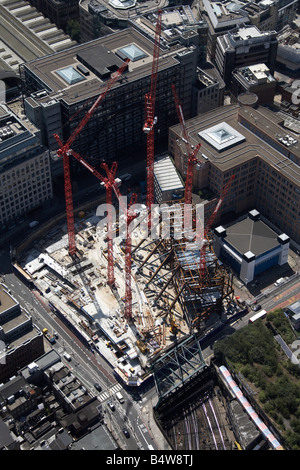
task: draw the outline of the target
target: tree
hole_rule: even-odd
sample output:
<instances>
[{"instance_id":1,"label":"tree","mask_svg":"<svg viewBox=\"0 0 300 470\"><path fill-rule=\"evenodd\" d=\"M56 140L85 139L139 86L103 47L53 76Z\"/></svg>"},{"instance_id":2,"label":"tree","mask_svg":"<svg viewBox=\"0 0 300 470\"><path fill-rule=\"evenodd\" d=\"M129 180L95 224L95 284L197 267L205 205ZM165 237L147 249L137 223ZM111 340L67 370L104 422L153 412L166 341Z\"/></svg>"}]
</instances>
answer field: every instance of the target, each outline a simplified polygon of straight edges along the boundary
<instances>
[{"instance_id":1,"label":"tree","mask_svg":"<svg viewBox=\"0 0 300 470\"><path fill-rule=\"evenodd\" d=\"M67 34L72 38L70 39L80 42L80 22L72 19L68 21L66 30Z\"/></svg>"}]
</instances>

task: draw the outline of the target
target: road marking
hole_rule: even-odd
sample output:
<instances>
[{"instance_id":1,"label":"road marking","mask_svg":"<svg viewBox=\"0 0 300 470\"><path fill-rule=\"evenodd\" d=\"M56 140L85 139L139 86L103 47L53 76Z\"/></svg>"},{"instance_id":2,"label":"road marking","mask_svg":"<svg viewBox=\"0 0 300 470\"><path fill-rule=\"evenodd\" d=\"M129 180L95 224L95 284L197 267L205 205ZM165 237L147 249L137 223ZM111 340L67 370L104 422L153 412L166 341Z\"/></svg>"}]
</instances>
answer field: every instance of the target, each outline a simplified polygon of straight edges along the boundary
<instances>
[{"instance_id":1,"label":"road marking","mask_svg":"<svg viewBox=\"0 0 300 470\"><path fill-rule=\"evenodd\" d=\"M99 395L98 394L98 399L102 402L106 400L110 397L114 395L116 393L122 388L121 384L117 384L113 386L105 392L104 392Z\"/></svg>"}]
</instances>

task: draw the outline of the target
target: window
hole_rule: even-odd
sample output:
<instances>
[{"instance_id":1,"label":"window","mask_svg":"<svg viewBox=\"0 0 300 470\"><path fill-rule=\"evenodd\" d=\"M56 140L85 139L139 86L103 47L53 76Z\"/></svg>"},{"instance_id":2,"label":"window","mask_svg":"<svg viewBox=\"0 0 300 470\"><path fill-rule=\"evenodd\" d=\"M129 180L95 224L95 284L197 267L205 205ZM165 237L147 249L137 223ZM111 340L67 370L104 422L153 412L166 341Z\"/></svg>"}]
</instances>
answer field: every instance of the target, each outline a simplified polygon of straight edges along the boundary
<instances>
[{"instance_id":1,"label":"window","mask_svg":"<svg viewBox=\"0 0 300 470\"><path fill-rule=\"evenodd\" d=\"M85 80L85 76L84 78L74 67L71 66L57 71L56 73L68 83L69 85L73 85L74 84L82 81Z\"/></svg>"}]
</instances>

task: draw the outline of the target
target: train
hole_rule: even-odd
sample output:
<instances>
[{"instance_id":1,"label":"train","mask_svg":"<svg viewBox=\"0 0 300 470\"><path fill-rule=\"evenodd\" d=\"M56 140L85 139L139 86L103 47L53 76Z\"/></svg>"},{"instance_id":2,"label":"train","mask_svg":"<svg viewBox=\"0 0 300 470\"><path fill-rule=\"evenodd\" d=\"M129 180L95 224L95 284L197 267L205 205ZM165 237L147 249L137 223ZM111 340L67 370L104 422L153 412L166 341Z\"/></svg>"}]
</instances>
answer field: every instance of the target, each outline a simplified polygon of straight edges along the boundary
<instances>
[{"instance_id":1,"label":"train","mask_svg":"<svg viewBox=\"0 0 300 470\"><path fill-rule=\"evenodd\" d=\"M228 386L230 390L237 399L252 420L265 438L266 438L273 450L284 450L282 446L269 429L257 414L251 405L245 397L240 389L236 383L233 379L228 369L223 365L219 367L221 375L225 381Z\"/></svg>"}]
</instances>

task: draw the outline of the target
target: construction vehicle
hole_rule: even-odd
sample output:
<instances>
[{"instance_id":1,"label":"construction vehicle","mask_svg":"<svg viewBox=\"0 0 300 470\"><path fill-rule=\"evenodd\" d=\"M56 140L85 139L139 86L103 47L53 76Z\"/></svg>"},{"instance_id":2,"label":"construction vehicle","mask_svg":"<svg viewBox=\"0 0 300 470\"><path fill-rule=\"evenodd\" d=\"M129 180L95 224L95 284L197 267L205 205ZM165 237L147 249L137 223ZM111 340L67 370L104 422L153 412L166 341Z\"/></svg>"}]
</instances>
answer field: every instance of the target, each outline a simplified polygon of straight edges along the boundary
<instances>
[{"instance_id":1,"label":"construction vehicle","mask_svg":"<svg viewBox=\"0 0 300 470\"><path fill-rule=\"evenodd\" d=\"M44 335L45 338L52 344L54 344L56 341L55 336L51 335L46 327L42 331Z\"/></svg>"},{"instance_id":2,"label":"construction vehicle","mask_svg":"<svg viewBox=\"0 0 300 470\"><path fill-rule=\"evenodd\" d=\"M172 334L177 335L178 333L178 325L176 323L175 317L173 313L171 313L170 325L170 330Z\"/></svg>"}]
</instances>

